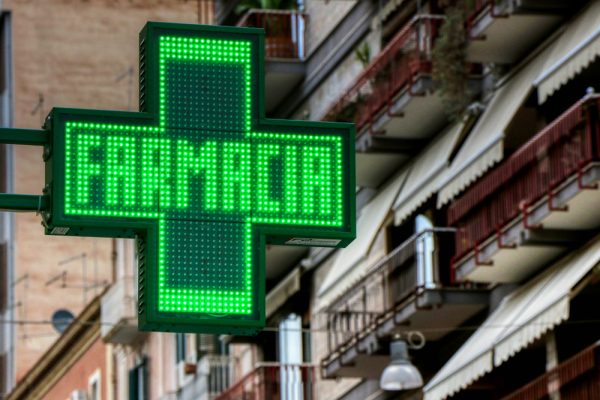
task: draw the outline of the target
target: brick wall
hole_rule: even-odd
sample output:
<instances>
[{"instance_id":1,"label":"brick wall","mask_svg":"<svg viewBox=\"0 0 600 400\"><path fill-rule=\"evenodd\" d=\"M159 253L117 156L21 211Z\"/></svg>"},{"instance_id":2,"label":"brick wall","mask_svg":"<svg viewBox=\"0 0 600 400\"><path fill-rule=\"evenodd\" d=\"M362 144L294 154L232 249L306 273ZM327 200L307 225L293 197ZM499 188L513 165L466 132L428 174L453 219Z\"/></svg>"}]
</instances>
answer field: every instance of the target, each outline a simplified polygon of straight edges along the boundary
<instances>
[{"instance_id":1,"label":"brick wall","mask_svg":"<svg viewBox=\"0 0 600 400\"><path fill-rule=\"evenodd\" d=\"M102 400L108 399L110 377L107 373L107 369L106 346L97 334L97 337L88 349L82 353L78 359L58 380L48 391L43 397L46 400L67 400L74 390L83 390L87 392L89 399L90 387L90 378L96 374L99 378L100 398Z\"/></svg>"},{"instance_id":2,"label":"brick wall","mask_svg":"<svg viewBox=\"0 0 600 400\"><path fill-rule=\"evenodd\" d=\"M194 23L198 21L198 1L188 0L4 0L3 9L12 13L13 33L14 92L15 126L23 128L38 128L52 106L125 110L137 108L138 33L146 21L153 20ZM15 319L49 320L55 309L66 308L76 314L83 308L84 298L82 289L84 258L79 258L62 266L60 262L85 254L88 284L92 283L96 266L98 280L105 281L112 278L111 239L105 239L48 237L43 235L40 217L32 213L16 215L15 277L29 276L16 286L15 300L21 304L15 310ZM21 378L39 357L58 337L50 325L25 325L16 327L17 380ZM15 193L41 193L44 182L41 149L15 146ZM59 282L46 287L45 282L63 270L67 270L67 288L62 288ZM88 291L87 299L91 300L95 292ZM131 84L127 72L133 68ZM44 100L40 105L40 94Z\"/></svg>"}]
</instances>

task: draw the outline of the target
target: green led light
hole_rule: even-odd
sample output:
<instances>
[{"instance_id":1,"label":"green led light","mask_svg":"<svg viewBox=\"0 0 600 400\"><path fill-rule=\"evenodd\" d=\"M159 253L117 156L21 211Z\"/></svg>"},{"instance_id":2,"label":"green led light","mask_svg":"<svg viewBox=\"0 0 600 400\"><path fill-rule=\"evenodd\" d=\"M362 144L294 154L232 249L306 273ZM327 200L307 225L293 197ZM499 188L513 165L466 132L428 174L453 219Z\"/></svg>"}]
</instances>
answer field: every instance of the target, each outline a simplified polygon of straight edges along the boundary
<instances>
[{"instance_id":1,"label":"green led light","mask_svg":"<svg viewBox=\"0 0 600 400\"><path fill-rule=\"evenodd\" d=\"M149 60L141 58L142 103L156 109L155 124L147 120L106 116L101 112L92 112L93 118L82 118L64 112L64 205L52 222L57 224L64 212L65 226L76 226L87 218L95 218L81 232L103 226L102 236L121 226L130 226L142 238L149 223L156 223L156 242L149 235L143 242L146 247L155 242L155 248L143 248L144 260L153 270L146 272L142 269L141 282L141 312L171 322L168 329L202 331L202 324L257 327L264 321L264 299L258 299L256 293L264 293L263 271L265 237L282 237L282 244L291 237L315 234L320 238L343 237L342 246L353 238L353 204L350 200L354 193L351 129L334 124L314 126L306 122L266 128L260 121L258 101L262 99L255 90L258 85L258 51L255 33L229 36L229 31L220 36L210 32L178 30L177 25L158 25L170 27L156 35L157 43L153 48L153 34L148 33L143 44L157 51L145 53L154 56L156 80L146 75L145 65ZM156 282L144 282L146 275L155 276ZM177 315L201 319L174 320ZM234 316L234 322L227 325L225 316ZM195 328L190 321L204 321ZM156 81L154 92L148 88ZM155 259L147 255L155 250Z\"/></svg>"}]
</instances>

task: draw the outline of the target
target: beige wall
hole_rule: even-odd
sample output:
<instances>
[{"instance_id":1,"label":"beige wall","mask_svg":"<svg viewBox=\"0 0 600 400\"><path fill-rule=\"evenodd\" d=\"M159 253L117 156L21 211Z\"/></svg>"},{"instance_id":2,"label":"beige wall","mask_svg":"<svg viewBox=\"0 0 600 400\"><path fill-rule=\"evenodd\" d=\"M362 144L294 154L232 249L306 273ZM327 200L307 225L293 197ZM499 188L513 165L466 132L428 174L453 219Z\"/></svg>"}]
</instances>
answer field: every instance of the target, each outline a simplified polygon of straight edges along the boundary
<instances>
[{"instance_id":1,"label":"beige wall","mask_svg":"<svg viewBox=\"0 0 600 400\"><path fill-rule=\"evenodd\" d=\"M322 83L296 113L296 118L301 118L307 114L311 120L321 120L335 103L355 82L359 74L364 70L364 67L358 60L353 50L348 55ZM308 39L309 53L322 41L350 10L355 1L345 1L337 2L331 1L326 4L322 1L307 1L306 9L309 14L309 28ZM381 44L381 30L379 24L371 22L371 30L359 45L366 43L369 47L372 58L380 52Z\"/></svg>"},{"instance_id":2,"label":"beige wall","mask_svg":"<svg viewBox=\"0 0 600 400\"><path fill-rule=\"evenodd\" d=\"M198 22L198 2L189 0L5 0L2 7L12 13L13 41L15 126L23 128L39 128L43 118L53 106L126 110L130 108L137 110L138 33L148 19L177 22ZM29 276L16 286L16 319L49 320L55 309L66 308L77 314L83 308L82 275L82 258L61 266L59 262L86 254L88 284L92 284L94 265L98 270L98 280L111 280L111 239L45 237L40 224L40 217L33 214L18 214L16 220L16 277ZM21 379L24 374L57 337L50 325L25 325L16 327L16 360L17 379ZM40 193L44 183L41 149L18 146L15 151L15 193ZM79 286L63 288L57 283L47 287L44 282L64 270L68 271L67 286ZM127 77L117 83L117 78L129 69L133 68L132 86ZM40 94L45 98L40 112L31 113L38 103ZM93 291L89 291L87 298L93 298Z\"/></svg>"},{"instance_id":3,"label":"beige wall","mask_svg":"<svg viewBox=\"0 0 600 400\"><path fill-rule=\"evenodd\" d=\"M309 29L307 35L307 54L309 54L318 47L320 43L324 40L352 8L358 2L354 0L338 1L324 0L305 0L305 11L309 17Z\"/></svg>"}]
</instances>

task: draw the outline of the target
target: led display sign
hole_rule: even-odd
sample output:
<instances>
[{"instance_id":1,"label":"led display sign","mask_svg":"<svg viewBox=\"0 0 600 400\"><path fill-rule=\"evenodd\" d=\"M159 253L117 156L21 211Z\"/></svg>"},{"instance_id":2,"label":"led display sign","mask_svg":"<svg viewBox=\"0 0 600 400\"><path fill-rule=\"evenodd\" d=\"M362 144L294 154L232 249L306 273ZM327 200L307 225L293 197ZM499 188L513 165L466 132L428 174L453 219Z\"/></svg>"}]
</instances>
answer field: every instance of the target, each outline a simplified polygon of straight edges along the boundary
<instances>
[{"instance_id":1,"label":"led display sign","mask_svg":"<svg viewBox=\"0 0 600 400\"><path fill-rule=\"evenodd\" d=\"M48 235L137 237L139 258L139 329L146 330L251 334L265 325L265 247L267 243L344 247L355 237L354 129L350 124L264 119L264 32L257 29L157 23L148 23L140 35L140 113L53 108L45 127L51 134L45 155L50 208L43 214Z\"/></svg>"}]
</instances>

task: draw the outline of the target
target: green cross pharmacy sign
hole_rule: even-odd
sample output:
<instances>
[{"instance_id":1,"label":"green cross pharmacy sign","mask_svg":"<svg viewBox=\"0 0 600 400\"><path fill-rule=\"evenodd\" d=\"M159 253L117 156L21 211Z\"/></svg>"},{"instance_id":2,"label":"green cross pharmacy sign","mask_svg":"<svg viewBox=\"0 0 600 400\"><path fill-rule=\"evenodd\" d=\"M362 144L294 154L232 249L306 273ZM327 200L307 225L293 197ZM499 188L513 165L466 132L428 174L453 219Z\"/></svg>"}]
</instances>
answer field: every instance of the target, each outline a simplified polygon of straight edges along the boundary
<instances>
[{"instance_id":1,"label":"green cross pharmacy sign","mask_svg":"<svg viewBox=\"0 0 600 400\"><path fill-rule=\"evenodd\" d=\"M349 124L264 119L264 31L257 29L174 24L149 22L140 34L140 112L127 112L53 108L42 131L2 129L0 143L43 144L46 167L46 185L43 196L0 195L0 209L38 209L42 213L46 234L58 235L137 238L138 246L138 309L140 330L253 334L265 325L265 250L267 244L344 247L355 238L354 127Z\"/></svg>"}]
</instances>

